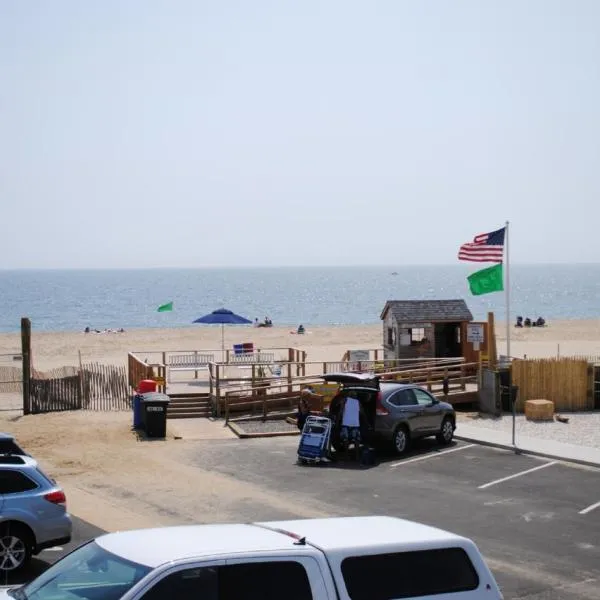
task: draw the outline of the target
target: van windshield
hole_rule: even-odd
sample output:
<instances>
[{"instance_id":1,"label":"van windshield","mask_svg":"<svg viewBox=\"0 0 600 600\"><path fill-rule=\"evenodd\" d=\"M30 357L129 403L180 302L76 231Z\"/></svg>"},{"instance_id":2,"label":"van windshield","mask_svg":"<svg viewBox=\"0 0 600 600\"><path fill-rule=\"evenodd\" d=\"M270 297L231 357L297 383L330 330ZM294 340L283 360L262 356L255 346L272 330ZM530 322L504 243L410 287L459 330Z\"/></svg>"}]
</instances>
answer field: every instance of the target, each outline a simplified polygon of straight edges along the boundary
<instances>
[{"instance_id":1,"label":"van windshield","mask_svg":"<svg viewBox=\"0 0 600 600\"><path fill-rule=\"evenodd\" d=\"M29 584L10 593L17 600L57 600L78 599L91 600L99 598L106 600L118 600L150 571L149 567L132 562L109 552L100 547L97 543L92 541L74 551L56 563Z\"/></svg>"}]
</instances>

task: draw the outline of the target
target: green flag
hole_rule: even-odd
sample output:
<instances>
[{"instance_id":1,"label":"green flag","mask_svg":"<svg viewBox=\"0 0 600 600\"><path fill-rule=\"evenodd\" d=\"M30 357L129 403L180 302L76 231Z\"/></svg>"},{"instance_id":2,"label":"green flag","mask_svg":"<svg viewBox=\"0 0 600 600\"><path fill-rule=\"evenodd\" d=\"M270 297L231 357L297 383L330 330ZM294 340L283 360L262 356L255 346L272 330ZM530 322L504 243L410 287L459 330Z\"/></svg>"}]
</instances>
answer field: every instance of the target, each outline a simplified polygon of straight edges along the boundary
<instances>
[{"instance_id":1,"label":"green flag","mask_svg":"<svg viewBox=\"0 0 600 600\"><path fill-rule=\"evenodd\" d=\"M503 291L503 265L501 263L490 267L486 268L469 275L467 279L469 283L471 293L474 295L481 295L493 292Z\"/></svg>"},{"instance_id":2,"label":"green flag","mask_svg":"<svg viewBox=\"0 0 600 600\"><path fill-rule=\"evenodd\" d=\"M158 307L157 312L163 312L172 311L173 309L173 302L168 302L170 303L164 304Z\"/></svg>"}]
</instances>

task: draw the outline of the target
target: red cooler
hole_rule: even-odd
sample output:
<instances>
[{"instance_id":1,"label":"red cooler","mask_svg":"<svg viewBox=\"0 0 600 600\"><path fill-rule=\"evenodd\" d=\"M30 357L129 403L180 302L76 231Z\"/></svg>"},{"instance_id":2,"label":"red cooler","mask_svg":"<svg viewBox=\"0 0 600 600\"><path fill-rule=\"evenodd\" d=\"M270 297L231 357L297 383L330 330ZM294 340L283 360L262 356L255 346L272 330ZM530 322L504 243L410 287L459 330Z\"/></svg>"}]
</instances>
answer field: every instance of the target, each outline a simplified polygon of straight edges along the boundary
<instances>
[{"instance_id":1,"label":"red cooler","mask_svg":"<svg viewBox=\"0 0 600 600\"><path fill-rule=\"evenodd\" d=\"M157 391L157 382L149 379L144 380L140 381L136 390L138 394L142 394L149 393Z\"/></svg>"}]
</instances>

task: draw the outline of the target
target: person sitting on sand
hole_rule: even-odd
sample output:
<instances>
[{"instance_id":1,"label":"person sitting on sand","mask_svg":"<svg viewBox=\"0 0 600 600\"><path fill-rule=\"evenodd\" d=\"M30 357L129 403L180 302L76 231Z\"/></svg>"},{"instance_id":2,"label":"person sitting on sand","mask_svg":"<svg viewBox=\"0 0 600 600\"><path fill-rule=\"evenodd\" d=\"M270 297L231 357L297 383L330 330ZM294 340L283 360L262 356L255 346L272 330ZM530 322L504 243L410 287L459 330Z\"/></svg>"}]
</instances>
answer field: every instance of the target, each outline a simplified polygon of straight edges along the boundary
<instances>
[{"instance_id":1,"label":"person sitting on sand","mask_svg":"<svg viewBox=\"0 0 600 600\"><path fill-rule=\"evenodd\" d=\"M298 327L297 332L297 334L303 334L305 333L305 329L303 325L301 323Z\"/></svg>"}]
</instances>

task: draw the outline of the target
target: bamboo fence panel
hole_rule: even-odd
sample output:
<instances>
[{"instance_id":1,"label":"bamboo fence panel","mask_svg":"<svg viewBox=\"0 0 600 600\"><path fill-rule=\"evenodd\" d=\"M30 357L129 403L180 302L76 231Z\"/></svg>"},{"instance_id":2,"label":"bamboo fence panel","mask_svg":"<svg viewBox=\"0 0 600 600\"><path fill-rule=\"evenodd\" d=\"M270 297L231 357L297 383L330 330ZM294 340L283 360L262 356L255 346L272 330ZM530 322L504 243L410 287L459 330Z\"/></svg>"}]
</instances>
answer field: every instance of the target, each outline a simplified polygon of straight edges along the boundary
<instances>
[{"instance_id":1,"label":"bamboo fence panel","mask_svg":"<svg viewBox=\"0 0 600 600\"><path fill-rule=\"evenodd\" d=\"M511 368L512 372L512 383L520 388L516 408L519 412L523 412L526 400L545 399L554 402L556 411L580 411L593 409L593 369L585 359L567 358L556 358L513 360Z\"/></svg>"}]
</instances>

